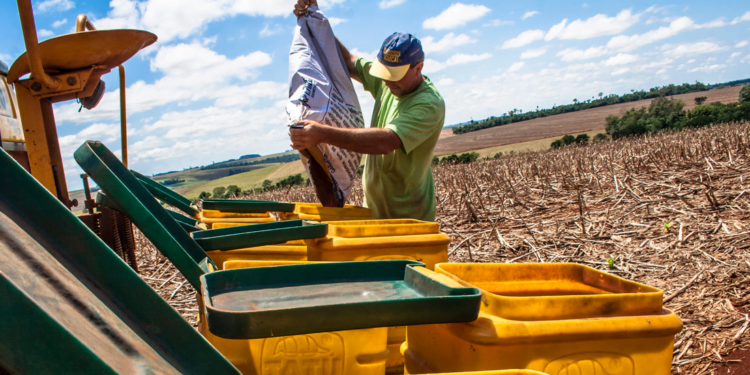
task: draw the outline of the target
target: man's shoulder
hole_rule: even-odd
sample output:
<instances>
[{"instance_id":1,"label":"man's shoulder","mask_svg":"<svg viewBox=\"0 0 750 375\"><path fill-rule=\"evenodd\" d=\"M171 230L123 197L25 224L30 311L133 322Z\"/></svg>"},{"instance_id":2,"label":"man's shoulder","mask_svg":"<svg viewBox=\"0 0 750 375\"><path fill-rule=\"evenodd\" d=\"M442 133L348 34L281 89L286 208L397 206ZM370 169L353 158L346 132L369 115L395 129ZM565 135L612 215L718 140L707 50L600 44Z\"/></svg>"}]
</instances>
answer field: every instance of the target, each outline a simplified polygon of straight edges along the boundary
<instances>
[{"instance_id":1,"label":"man's shoulder","mask_svg":"<svg viewBox=\"0 0 750 375\"><path fill-rule=\"evenodd\" d=\"M425 77L425 81L426 85L425 89L420 92L418 96L418 102L419 102L433 106L437 109L444 110L445 108L445 104L444 99L436 87L433 83L429 78Z\"/></svg>"}]
</instances>

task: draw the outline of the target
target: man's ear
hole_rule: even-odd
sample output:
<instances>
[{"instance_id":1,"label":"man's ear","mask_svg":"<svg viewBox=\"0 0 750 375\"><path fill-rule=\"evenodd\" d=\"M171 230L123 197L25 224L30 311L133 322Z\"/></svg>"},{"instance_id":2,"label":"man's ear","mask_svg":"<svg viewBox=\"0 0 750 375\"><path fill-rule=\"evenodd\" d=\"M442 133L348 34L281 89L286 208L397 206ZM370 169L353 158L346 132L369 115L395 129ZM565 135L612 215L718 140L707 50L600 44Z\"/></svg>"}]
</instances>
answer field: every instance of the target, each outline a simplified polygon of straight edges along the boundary
<instances>
[{"instance_id":1,"label":"man's ear","mask_svg":"<svg viewBox=\"0 0 750 375\"><path fill-rule=\"evenodd\" d=\"M416 73L419 75L421 75L421 72L423 68L424 64L424 62L421 62L415 66Z\"/></svg>"}]
</instances>

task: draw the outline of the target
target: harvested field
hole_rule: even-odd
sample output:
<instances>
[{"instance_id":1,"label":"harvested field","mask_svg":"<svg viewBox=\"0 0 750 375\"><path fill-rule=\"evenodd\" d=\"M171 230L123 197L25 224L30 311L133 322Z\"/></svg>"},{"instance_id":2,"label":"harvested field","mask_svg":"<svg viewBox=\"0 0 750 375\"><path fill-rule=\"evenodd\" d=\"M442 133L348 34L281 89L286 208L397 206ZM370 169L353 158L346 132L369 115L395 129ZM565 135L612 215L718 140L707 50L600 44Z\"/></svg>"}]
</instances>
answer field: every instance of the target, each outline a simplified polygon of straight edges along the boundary
<instances>
[{"instance_id":1,"label":"harvested field","mask_svg":"<svg viewBox=\"0 0 750 375\"><path fill-rule=\"evenodd\" d=\"M450 262L487 262L510 263L535 262L575 262L660 288L664 291L665 307L676 312L684 322L684 329L676 337L672 374L708 374L721 367L722 374L740 374L743 368L735 365L738 360L750 362L745 350L750 349L750 319L750 200L750 124L745 123L621 140L559 150L526 153L467 165L439 166L434 169L438 201L438 220L443 231L452 237L449 253ZM141 276L193 324L197 313L194 293L172 266L139 233ZM315 201L315 195L311 187L263 194L255 199L295 201ZM362 203L361 189L355 189L351 202Z\"/></svg>"},{"instance_id":2,"label":"harvested field","mask_svg":"<svg viewBox=\"0 0 750 375\"><path fill-rule=\"evenodd\" d=\"M605 120L607 116L612 115L620 116L626 111L632 108L639 108L650 105L651 100L644 100L634 102L624 103L530 120L453 136L451 129L444 129L438 142L435 153L440 154L471 151L490 147L529 141L541 138L557 137L567 134L581 133L596 129L604 128L606 124ZM674 99L682 99L686 104L686 110L695 107L694 97L704 96L708 97L706 104L719 101L723 103L737 102L741 86L726 88L673 96ZM451 132L447 137L446 132Z\"/></svg>"}]
</instances>

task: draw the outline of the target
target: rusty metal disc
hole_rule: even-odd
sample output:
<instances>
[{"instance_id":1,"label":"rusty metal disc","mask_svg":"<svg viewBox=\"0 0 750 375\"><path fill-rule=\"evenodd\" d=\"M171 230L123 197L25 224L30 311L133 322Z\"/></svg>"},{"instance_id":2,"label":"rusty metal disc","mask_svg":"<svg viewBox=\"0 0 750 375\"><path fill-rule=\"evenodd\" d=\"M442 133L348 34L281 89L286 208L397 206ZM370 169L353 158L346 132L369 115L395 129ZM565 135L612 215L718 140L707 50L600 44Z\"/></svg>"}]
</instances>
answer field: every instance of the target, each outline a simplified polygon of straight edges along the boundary
<instances>
[{"instance_id":1,"label":"rusty metal disc","mask_svg":"<svg viewBox=\"0 0 750 375\"><path fill-rule=\"evenodd\" d=\"M119 30L100 30L75 33L58 36L39 43L42 62L45 72L58 72L75 70L97 65L111 69L125 62L142 49L154 43L158 39L155 34L146 31L121 29ZM9 83L13 83L23 75L31 73L25 52L13 63L7 77Z\"/></svg>"}]
</instances>

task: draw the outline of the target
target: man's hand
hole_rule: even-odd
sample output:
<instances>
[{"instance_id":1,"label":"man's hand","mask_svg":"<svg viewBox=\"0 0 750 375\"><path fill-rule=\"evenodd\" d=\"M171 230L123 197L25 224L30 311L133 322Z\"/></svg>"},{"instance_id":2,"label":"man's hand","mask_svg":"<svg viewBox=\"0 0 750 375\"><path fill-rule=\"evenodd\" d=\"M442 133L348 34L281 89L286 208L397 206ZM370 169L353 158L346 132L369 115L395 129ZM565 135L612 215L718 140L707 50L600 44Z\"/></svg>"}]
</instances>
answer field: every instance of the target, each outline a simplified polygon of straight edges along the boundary
<instances>
[{"instance_id":1,"label":"man's hand","mask_svg":"<svg viewBox=\"0 0 750 375\"><path fill-rule=\"evenodd\" d=\"M302 128L290 128L289 134L292 142L291 147L296 150L301 150L313 147L321 143L324 143L324 139L326 130L332 128L329 126L323 125L315 121L307 120L295 121L293 125L302 126Z\"/></svg>"},{"instance_id":2,"label":"man's hand","mask_svg":"<svg viewBox=\"0 0 750 375\"><path fill-rule=\"evenodd\" d=\"M317 0L297 0L297 4L295 4L293 14L298 17L304 15L308 7L313 6L317 6Z\"/></svg>"}]
</instances>

